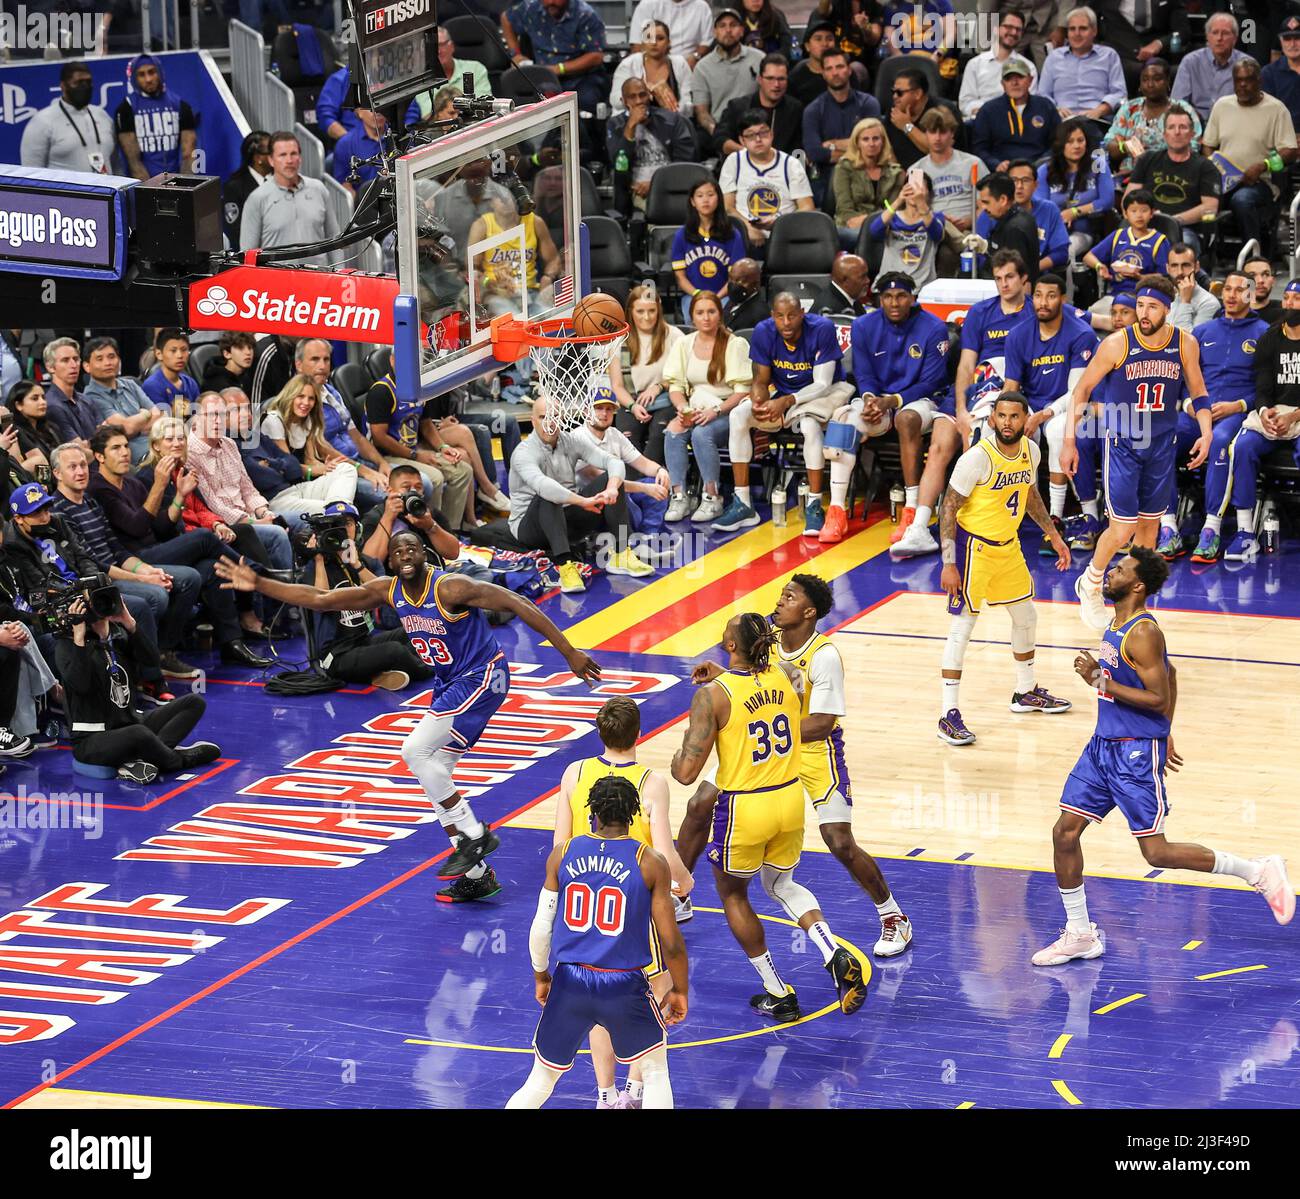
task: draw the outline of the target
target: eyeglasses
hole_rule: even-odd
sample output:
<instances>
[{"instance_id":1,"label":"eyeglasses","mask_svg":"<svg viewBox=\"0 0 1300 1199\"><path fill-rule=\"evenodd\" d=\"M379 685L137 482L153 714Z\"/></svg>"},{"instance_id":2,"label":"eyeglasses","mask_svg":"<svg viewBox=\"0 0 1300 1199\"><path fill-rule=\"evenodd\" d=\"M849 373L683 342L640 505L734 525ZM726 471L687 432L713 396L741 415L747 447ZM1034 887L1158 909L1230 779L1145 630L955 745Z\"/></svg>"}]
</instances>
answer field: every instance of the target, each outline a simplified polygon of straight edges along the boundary
<instances>
[{"instance_id":1,"label":"eyeglasses","mask_svg":"<svg viewBox=\"0 0 1300 1199\"><path fill-rule=\"evenodd\" d=\"M771 128L763 127L749 131L744 131L741 135L743 140L763 140L772 136Z\"/></svg>"},{"instance_id":2,"label":"eyeglasses","mask_svg":"<svg viewBox=\"0 0 1300 1199\"><path fill-rule=\"evenodd\" d=\"M914 87L907 87L902 89L896 88L892 90L892 96L896 98L906 95L913 91L918 90Z\"/></svg>"},{"instance_id":3,"label":"eyeglasses","mask_svg":"<svg viewBox=\"0 0 1300 1199\"><path fill-rule=\"evenodd\" d=\"M1010 176L1012 182L1018 186L1023 185L1036 184L1037 180L1036 176Z\"/></svg>"}]
</instances>

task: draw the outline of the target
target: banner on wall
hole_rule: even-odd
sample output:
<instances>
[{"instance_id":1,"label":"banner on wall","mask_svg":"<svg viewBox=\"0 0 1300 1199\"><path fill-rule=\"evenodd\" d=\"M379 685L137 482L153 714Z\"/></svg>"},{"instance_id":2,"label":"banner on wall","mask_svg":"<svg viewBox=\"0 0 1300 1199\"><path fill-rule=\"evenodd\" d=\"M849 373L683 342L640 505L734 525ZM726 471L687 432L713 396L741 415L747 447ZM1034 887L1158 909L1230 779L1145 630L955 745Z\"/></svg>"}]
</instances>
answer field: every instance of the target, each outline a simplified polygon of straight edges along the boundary
<instances>
[{"instance_id":1,"label":"banner on wall","mask_svg":"<svg viewBox=\"0 0 1300 1199\"><path fill-rule=\"evenodd\" d=\"M240 166L240 144L250 129L208 51L188 51L154 55L162 63L168 89L189 103L197 119L197 145L194 173L227 177ZM60 95L59 73L63 65L61 60L14 63L0 68L0 163L21 164L21 140L28 121ZM128 93L127 67L133 55L86 59L94 84L93 103L105 109L111 117ZM130 174L115 158L114 174Z\"/></svg>"}]
</instances>

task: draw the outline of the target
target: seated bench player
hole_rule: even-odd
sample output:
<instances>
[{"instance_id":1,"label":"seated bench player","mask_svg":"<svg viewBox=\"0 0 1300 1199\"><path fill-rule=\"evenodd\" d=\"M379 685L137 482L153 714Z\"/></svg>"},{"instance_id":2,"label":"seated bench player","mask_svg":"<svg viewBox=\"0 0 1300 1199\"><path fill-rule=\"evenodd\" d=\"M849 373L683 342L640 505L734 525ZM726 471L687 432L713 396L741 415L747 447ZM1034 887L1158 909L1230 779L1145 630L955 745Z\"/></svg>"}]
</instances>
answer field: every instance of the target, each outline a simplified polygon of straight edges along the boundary
<instances>
[{"instance_id":1,"label":"seated bench player","mask_svg":"<svg viewBox=\"0 0 1300 1199\"><path fill-rule=\"evenodd\" d=\"M804 513L804 537L819 536L825 517L821 501L824 465L824 430L833 413L852 397L853 387L845 381L842 358L835 325L829 318L805 313L795 295L782 291L771 302L771 315L755 328L750 347L753 375L749 399L741 401L730 413L729 452L735 485L734 495L712 529L727 532L759 523L749 491L749 465L753 458L752 430L798 429L803 441L809 495Z\"/></svg>"},{"instance_id":2,"label":"seated bench player","mask_svg":"<svg viewBox=\"0 0 1300 1199\"><path fill-rule=\"evenodd\" d=\"M826 454L831 463L831 503L819 541L838 543L847 532L846 496L861 440L882 435L892 426L897 430L908 502L914 506L921 475L922 439L933 423L934 413L947 384L948 329L943 321L916 305L912 277L899 271L880 275L875 287L881 308L856 318L851 329L854 375L860 397L836 411L827 429Z\"/></svg>"}]
</instances>

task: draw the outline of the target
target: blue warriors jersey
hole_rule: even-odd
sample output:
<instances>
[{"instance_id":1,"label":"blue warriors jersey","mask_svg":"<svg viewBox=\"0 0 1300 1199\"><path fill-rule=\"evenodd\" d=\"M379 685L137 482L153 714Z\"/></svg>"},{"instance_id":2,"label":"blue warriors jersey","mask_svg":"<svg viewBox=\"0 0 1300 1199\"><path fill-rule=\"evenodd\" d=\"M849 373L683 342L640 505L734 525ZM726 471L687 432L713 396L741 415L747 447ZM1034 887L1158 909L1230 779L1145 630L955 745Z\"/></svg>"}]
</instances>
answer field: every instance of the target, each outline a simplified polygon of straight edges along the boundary
<instances>
[{"instance_id":1,"label":"blue warriors jersey","mask_svg":"<svg viewBox=\"0 0 1300 1199\"><path fill-rule=\"evenodd\" d=\"M1108 432L1132 439L1138 446L1175 432L1178 413L1187 388L1183 359L1183 339L1192 336L1166 322L1151 343L1145 342L1136 324L1123 330L1125 351L1120 363L1106 375L1105 400Z\"/></svg>"},{"instance_id":2,"label":"blue warriors jersey","mask_svg":"<svg viewBox=\"0 0 1300 1199\"><path fill-rule=\"evenodd\" d=\"M1033 411L1040 411L1070 391L1070 372L1085 368L1096 350L1098 340L1091 327L1067 310L1063 314L1059 331L1049 339L1043 340L1037 320L1018 326L1006 340L1005 378L1018 382Z\"/></svg>"},{"instance_id":3,"label":"blue warriors jersey","mask_svg":"<svg viewBox=\"0 0 1300 1199\"><path fill-rule=\"evenodd\" d=\"M641 860L648 847L631 837L603 838L584 833L568 840L558 867L559 901L553 948L556 963L582 964L608 970L639 970L650 964L651 893L642 876Z\"/></svg>"},{"instance_id":4,"label":"blue warriors jersey","mask_svg":"<svg viewBox=\"0 0 1300 1199\"><path fill-rule=\"evenodd\" d=\"M1170 720L1166 715L1147 712L1128 705L1099 690L1096 736L1108 739L1147 739L1168 737L1170 730ZM1125 640L1137 625L1145 621L1156 622L1149 612L1143 612L1117 628L1112 625L1105 631L1099 653L1099 664L1107 678L1120 685L1145 690L1144 684L1125 652ZM1167 655L1163 664L1168 669Z\"/></svg>"},{"instance_id":5,"label":"blue warriors jersey","mask_svg":"<svg viewBox=\"0 0 1300 1199\"><path fill-rule=\"evenodd\" d=\"M770 366L774 395L790 395L813 382L813 367L824 363L835 362L834 382L841 382L844 377L842 354L834 322L828 318L809 313L804 316L799 337L793 344L786 342L778 332L772 318L763 319L755 328L749 353L754 364Z\"/></svg>"},{"instance_id":6,"label":"blue warriors jersey","mask_svg":"<svg viewBox=\"0 0 1300 1199\"><path fill-rule=\"evenodd\" d=\"M1167 238L1156 230L1150 229L1138 236L1126 225L1092 248L1092 254L1101 262L1112 268L1117 263L1125 263L1136 267L1144 274L1152 273L1165 274L1170 246ZM1111 294L1123 290L1132 290L1136 281L1131 278L1125 279L1113 276L1108 287Z\"/></svg>"},{"instance_id":7,"label":"blue warriors jersey","mask_svg":"<svg viewBox=\"0 0 1300 1199\"><path fill-rule=\"evenodd\" d=\"M414 596L408 594L399 578L390 581L389 601L418 656L433 669L435 680L442 683L470 673L480 673L503 653L488 623L486 612L475 607L455 612L439 600L439 587L449 572L431 569Z\"/></svg>"},{"instance_id":8,"label":"blue warriors jersey","mask_svg":"<svg viewBox=\"0 0 1300 1199\"><path fill-rule=\"evenodd\" d=\"M1036 320L1032 305L1025 300L1013 313L1004 312L1000 296L993 296L972 306L963 322L961 332L961 350L974 352L977 363L987 363L998 376L1006 377L1004 366L1007 339L1014 330L1025 324L1036 325Z\"/></svg>"},{"instance_id":9,"label":"blue warriors jersey","mask_svg":"<svg viewBox=\"0 0 1300 1199\"><path fill-rule=\"evenodd\" d=\"M1268 329L1268 323L1254 316L1234 320L1221 316L1199 326L1192 332L1201 348L1202 371L1208 394L1216 400L1229 401L1244 400L1251 409L1255 407L1256 385L1256 349L1258 341Z\"/></svg>"}]
</instances>

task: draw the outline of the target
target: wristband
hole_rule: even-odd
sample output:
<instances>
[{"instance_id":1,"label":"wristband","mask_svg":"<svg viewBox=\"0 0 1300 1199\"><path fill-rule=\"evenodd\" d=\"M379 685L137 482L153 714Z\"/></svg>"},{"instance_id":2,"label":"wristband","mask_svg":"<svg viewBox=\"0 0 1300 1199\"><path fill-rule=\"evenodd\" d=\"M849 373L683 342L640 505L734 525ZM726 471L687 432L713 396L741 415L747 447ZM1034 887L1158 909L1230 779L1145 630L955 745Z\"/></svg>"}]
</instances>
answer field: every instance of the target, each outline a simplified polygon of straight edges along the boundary
<instances>
[{"instance_id":1,"label":"wristband","mask_svg":"<svg viewBox=\"0 0 1300 1199\"><path fill-rule=\"evenodd\" d=\"M557 64L555 68L557 75L564 76L566 69L566 65L562 62Z\"/></svg>"},{"instance_id":2,"label":"wristband","mask_svg":"<svg viewBox=\"0 0 1300 1199\"><path fill-rule=\"evenodd\" d=\"M884 202L884 210L888 213L892 215L894 212L894 208L891 203L887 198Z\"/></svg>"},{"instance_id":3,"label":"wristband","mask_svg":"<svg viewBox=\"0 0 1300 1199\"><path fill-rule=\"evenodd\" d=\"M955 542L948 540L944 540L941 549L941 558L943 565L956 565L956 551Z\"/></svg>"}]
</instances>

